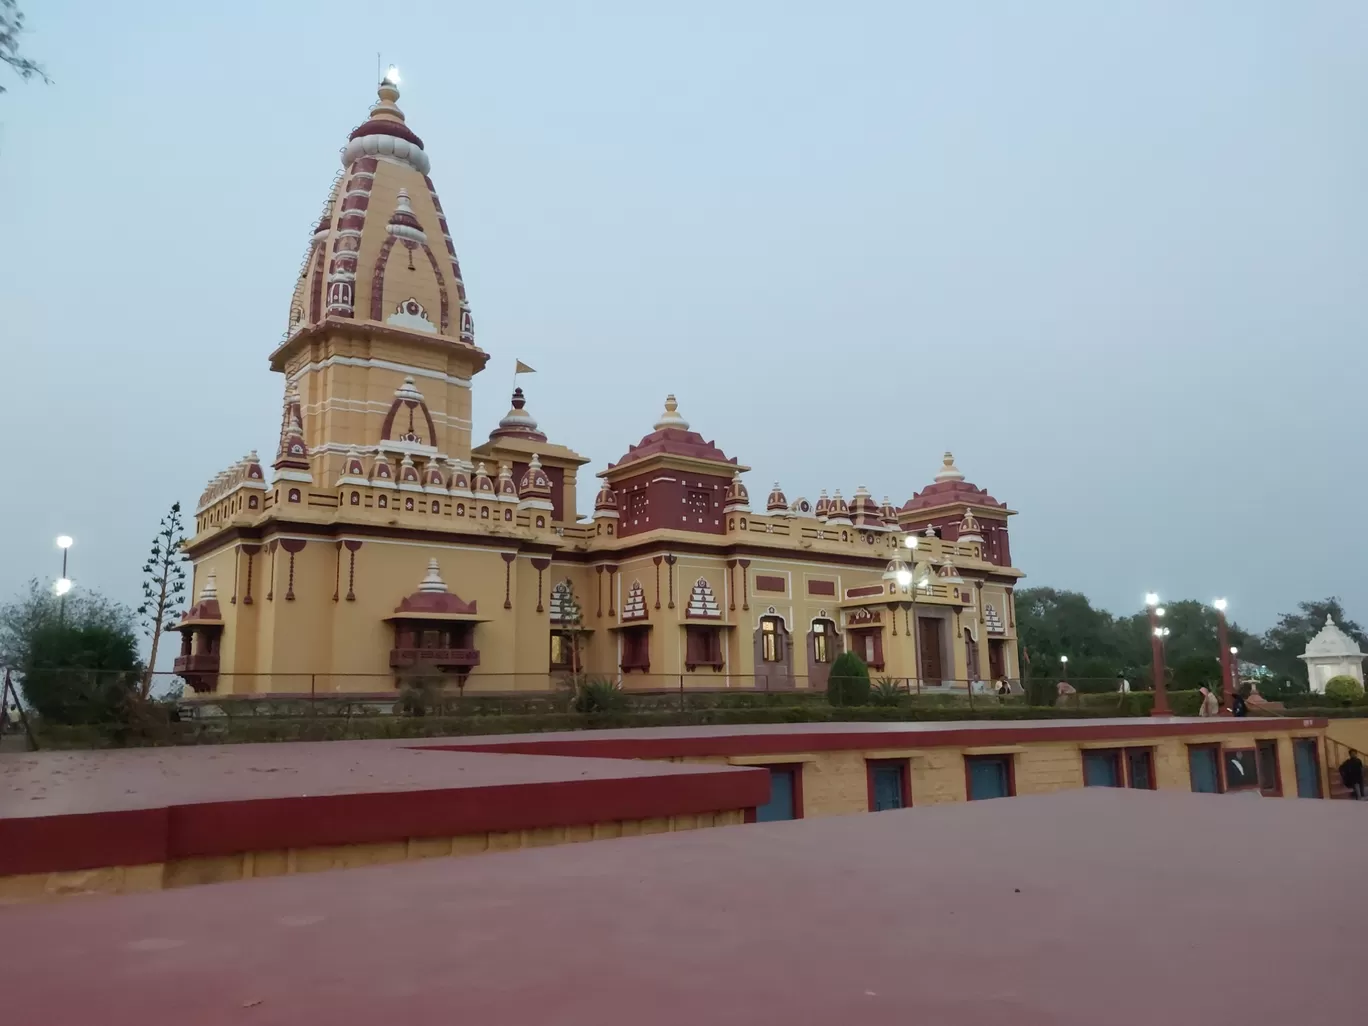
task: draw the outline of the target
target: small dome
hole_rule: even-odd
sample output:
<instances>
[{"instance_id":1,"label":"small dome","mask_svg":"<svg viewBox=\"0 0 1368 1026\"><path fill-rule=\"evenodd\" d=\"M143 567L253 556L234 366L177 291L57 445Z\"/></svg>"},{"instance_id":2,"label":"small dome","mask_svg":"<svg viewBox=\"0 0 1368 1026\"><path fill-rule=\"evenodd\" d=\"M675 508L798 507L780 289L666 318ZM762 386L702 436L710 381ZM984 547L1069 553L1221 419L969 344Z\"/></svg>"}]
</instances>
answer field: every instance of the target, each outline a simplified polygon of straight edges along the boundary
<instances>
[{"instance_id":1,"label":"small dome","mask_svg":"<svg viewBox=\"0 0 1368 1026\"><path fill-rule=\"evenodd\" d=\"M477 495L493 497L495 493L494 483L488 474L484 463L480 462L476 468L473 490Z\"/></svg>"},{"instance_id":2,"label":"small dome","mask_svg":"<svg viewBox=\"0 0 1368 1026\"><path fill-rule=\"evenodd\" d=\"M898 515L896 507L892 505L888 496L885 496L879 509L879 515L883 524L890 527L896 527L898 522Z\"/></svg>"},{"instance_id":3,"label":"small dome","mask_svg":"<svg viewBox=\"0 0 1368 1026\"><path fill-rule=\"evenodd\" d=\"M429 560L426 572L417 590L422 593L446 593L449 589L440 574L438 560L434 557Z\"/></svg>"},{"instance_id":4,"label":"small dome","mask_svg":"<svg viewBox=\"0 0 1368 1026\"><path fill-rule=\"evenodd\" d=\"M838 488L830 501L827 518L829 523L840 525L851 525L850 507Z\"/></svg>"},{"instance_id":5,"label":"small dome","mask_svg":"<svg viewBox=\"0 0 1368 1026\"><path fill-rule=\"evenodd\" d=\"M713 441L705 441L701 435L690 430L688 422L678 413L678 404L673 394L666 397L664 412L655 424L654 430L634 445L615 463L609 465L609 470L656 455L675 455L702 461L736 464L737 460L728 457Z\"/></svg>"},{"instance_id":6,"label":"small dome","mask_svg":"<svg viewBox=\"0 0 1368 1026\"><path fill-rule=\"evenodd\" d=\"M768 497L766 506L767 512L776 513L784 513L788 511L788 501L780 488L779 483L776 481Z\"/></svg>"},{"instance_id":7,"label":"small dome","mask_svg":"<svg viewBox=\"0 0 1368 1026\"><path fill-rule=\"evenodd\" d=\"M820 520L826 520L830 513L832 502L828 497L825 488L821 492L813 510L814 515Z\"/></svg>"},{"instance_id":8,"label":"small dome","mask_svg":"<svg viewBox=\"0 0 1368 1026\"><path fill-rule=\"evenodd\" d=\"M957 467L952 454L946 451L940 470L932 483L914 495L902 508L902 513L942 507L949 505L971 505L981 508L1006 508L1005 504L996 499L986 491L967 481Z\"/></svg>"},{"instance_id":9,"label":"small dome","mask_svg":"<svg viewBox=\"0 0 1368 1026\"><path fill-rule=\"evenodd\" d=\"M668 428L674 428L684 431L689 431L689 423L678 412L678 403L674 394L669 394L665 401L664 411L654 426L654 430L659 431Z\"/></svg>"},{"instance_id":10,"label":"small dome","mask_svg":"<svg viewBox=\"0 0 1368 1026\"><path fill-rule=\"evenodd\" d=\"M1327 616L1325 625L1311 640L1301 658L1336 657L1362 658L1365 654L1360 652L1358 643L1337 625L1331 616Z\"/></svg>"},{"instance_id":11,"label":"small dome","mask_svg":"<svg viewBox=\"0 0 1368 1026\"><path fill-rule=\"evenodd\" d=\"M726 493L724 509L728 512L750 512L748 491L741 479L741 474L738 470L734 475Z\"/></svg>"},{"instance_id":12,"label":"small dome","mask_svg":"<svg viewBox=\"0 0 1368 1026\"><path fill-rule=\"evenodd\" d=\"M376 454L373 463L370 478L373 483L390 483L393 479L392 469L388 459L382 454Z\"/></svg>"},{"instance_id":13,"label":"small dome","mask_svg":"<svg viewBox=\"0 0 1368 1026\"><path fill-rule=\"evenodd\" d=\"M356 446L351 446L344 459L343 469L338 481L339 485L351 484L364 486L368 484L363 459L359 450Z\"/></svg>"},{"instance_id":14,"label":"small dome","mask_svg":"<svg viewBox=\"0 0 1368 1026\"><path fill-rule=\"evenodd\" d=\"M512 478L512 469L509 463L500 463L499 476L496 485L496 490L500 499L507 501L518 501L518 490Z\"/></svg>"},{"instance_id":15,"label":"small dome","mask_svg":"<svg viewBox=\"0 0 1368 1026\"><path fill-rule=\"evenodd\" d=\"M525 409L526 401L522 388L518 387L513 390L510 410L500 421L497 428L489 435L491 439L503 437L520 437L542 442L547 441L547 436L539 430L537 420Z\"/></svg>"},{"instance_id":16,"label":"small dome","mask_svg":"<svg viewBox=\"0 0 1368 1026\"><path fill-rule=\"evenodd\" d=\"M473 497L470 475L464 467L456 464L448 482L448 488L452 495L464 497Z\"/></svg>"},{"instance_id":17,"label":"small dome","mask_svg":"<svg viewBox=\"0 0 1368 1026\"><path fill-rule=\"evenodd\" d=\"M435 458L428 461L423 477L425 489L430 492L445 494L447 490L445 483L445 476L442 471L439 460Z\"/></svg>"},{"instance_id":18,"label":"small dome","mask_svg":"<svg viewBox=\"0 0 1368 1026\"><path fill-rule=\"evenodd\" d=\"M396 208L387 225L387 232L395 237L415 243L427 243L427 238L418 219L413 211L407 189L400 188L397 195Z\"/></svg>"},{"instance_id":19,"label":"small dome","mask_svg":"<svg viewBox=\"0 0 1368 1026\"><path fill-rule=\"evenodd\" d=\"M605 482L600 488L595 499L595 517L618 518L618 507L615 493L611 487Z\"/></svg>"},{"instance_id":20,"label":"small dome","mask_svg":"<svg viewBox=\"0 0 1368 1026\"><path fill-rule=\"evenodd\" d=\"M964 541L982 541L981 525L970 509L966 511L959 524L958 533L958 539Z\"/></svg>"},{"instance_id":21,"label":"small dome","mask_svg":"<svg viewBox=\"0 0 1368 1026\"><path fill-rule=\"evenodd\" d=\"M411 455L406 453L401 460L398 479L401 487L420 485L421 481L420 475Z\"/></svg>"},{"instance_id":22,"label":"small dome","mask_svg":"<svg viewBox=\"0 0 1368 1026\"><path fill-rule=\"evenodd\" d=\"M520 496L551 494L551 483L540 463L539 454L533 454L528 468L524 473L518 485L518 492Z\"/></svg>"}]
</instances>

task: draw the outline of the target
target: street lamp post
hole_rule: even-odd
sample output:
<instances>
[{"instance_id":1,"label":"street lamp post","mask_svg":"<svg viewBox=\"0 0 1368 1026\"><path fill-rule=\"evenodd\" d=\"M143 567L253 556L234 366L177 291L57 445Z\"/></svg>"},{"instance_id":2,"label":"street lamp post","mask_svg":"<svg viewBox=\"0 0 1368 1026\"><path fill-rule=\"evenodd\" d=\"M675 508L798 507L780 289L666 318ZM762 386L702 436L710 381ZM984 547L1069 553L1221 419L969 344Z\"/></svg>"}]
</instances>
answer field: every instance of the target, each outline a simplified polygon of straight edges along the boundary
<instances>
[{"instance_id":1,"label":"street lamp post","mask_svg":"<svg viewBox=\"0 0 1368 1026\"><path fill-rule=\"evenodd\" d=\"M1227 716L1233 715L1233 702L1234 690L1231 672L1230 648L1228 638L1228 628L1225 612L1229 602L1224 598L1218 598L1212 603L1218 618L1218 640L1223 700L1220 714Z\"/></svg>"},{"instance_id":2,"label":"street lamp post","mask_svg":"<svg viewBox=\"0 0 1368 1026\"><path fill-rule=\"evenodd\" d=\"M1152 657L1154 684L1154 700L1152 716L1168 716L1172 715L1168 702L1165 679L1163 640L1165 628L1160 627L1159 620L1164 611L1159 605L1159 596L1153 592L1146 594L1146 602L1151 630Z\"/></svg>"},{"instance_id":3,"label":"street lamp post","mask_svg":"<svg viewBox=\"0 0 1368 1026\"><path fill-rule=\"evenodd\" d=\"M1060 659L1062 667L1062 677L1064 682L1067 683L1068 679L1068 667L1069 657L1066 655L1061 655Z\"/></svg>"},{"instance_id":4,"label":"street lamp post","mask_svg":"<svg viewBox=\"0 0 1368 1026\"><path fill-rule=\"evenodd\" d=\"M72 583L68 576L68 556L69 550L74 543L73 537L66 535L61 535L56 538L57 547L62 551L62 565L61 574L54 586L54 590L59 598L59 621L64 623L65 605L65 597L72 587Z\"/></svg>"}]
</instances>

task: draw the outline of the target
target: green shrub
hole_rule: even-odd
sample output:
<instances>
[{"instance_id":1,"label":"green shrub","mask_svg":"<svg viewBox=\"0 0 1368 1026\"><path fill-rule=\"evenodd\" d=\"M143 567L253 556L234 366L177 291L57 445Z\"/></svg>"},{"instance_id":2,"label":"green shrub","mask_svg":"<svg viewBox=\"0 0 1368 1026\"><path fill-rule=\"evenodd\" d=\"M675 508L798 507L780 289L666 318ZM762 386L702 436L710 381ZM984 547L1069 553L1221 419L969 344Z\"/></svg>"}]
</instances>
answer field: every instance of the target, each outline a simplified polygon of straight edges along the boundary
<instances>
[{"instance_id":1,"label":"green shrub","mask_svg":"<svg viewBox=\"0 0 1368 1026\"><path fill-rule=\"evenodd\" d=\"M845 652L836 657L832 665L827 686L827 700L831 706L864 706L869 704L870 688L870 678L867 665L859 656L852 652Z\"/></svg>"},{"instance_id":2,"label":"green shrub","mask_svg":"<svg viewBox=\"0 0 1368 1026\"><path fill-rule=\"evenodd\" d=\"M620 685L608 679L591 679L580 682L576 688L571 709L576 713L588 715L593 714L618 713L627 709L628 701Z\"/></svg>"},{"instance_id":3,"label":"green shrub","mask_svg":"<svg viewBox=\"0 0 1368 1026\"><path fill-rule=\"evenodd\" d=\"M908 695L902 681L897 679L881 675L874 683L869 692L869 703L874 706L900 706Z\"/></svg>"},{"instance_id":4,"label":"green shrub","mask_svg":"<svg viewBox=\"0 0 1368 1026\"><path fill-rule=\"evenodd\" d=\"M1337 675L1329 680L1326 684L1324 693L1328 703L1333 706L1340 706L1352 704L1363 699L1365 694L1363 685L1352 676L1344 675Z\"/></svg>"}]
</instances>

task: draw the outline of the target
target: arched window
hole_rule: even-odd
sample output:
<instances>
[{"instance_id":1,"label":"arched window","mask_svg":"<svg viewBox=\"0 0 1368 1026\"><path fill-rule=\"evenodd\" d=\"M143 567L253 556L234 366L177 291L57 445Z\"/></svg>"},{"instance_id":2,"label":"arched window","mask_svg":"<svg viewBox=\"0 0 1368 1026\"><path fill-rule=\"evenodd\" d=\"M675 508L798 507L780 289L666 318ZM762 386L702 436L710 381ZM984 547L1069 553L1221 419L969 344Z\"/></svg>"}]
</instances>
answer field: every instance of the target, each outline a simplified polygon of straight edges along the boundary
<instances>
[{"instance_id":1,"label":"arched window","mask_svg":"<svg viewBox=\"0 0 1368 1026\"><path fill-rule=\"evenodd\" d=\"M458 503L456 506L456 516L465 516L465 507L463 503Z\"/></svg>"},{"instance_id":2,"label":"arched window","mask_svg":"<svg viewBox=\"0 0 1368 1026\"><path fill-rule=\"evenodd\" d=\"M545 528L545 518L542 516L538 516L536 519L536 528Z\"/></svg>"},{"instance_id":3,"label":"arched window","mask_svg":"<svg viewBox=\"0 0 1368 1026\"><path fill-rule=\"evenodd\" d=\"M388 497L384 495L380 495L377 502L379 508L388 508Z\"/></svg>"},{"instance_id":4,"label":"arched window","mask_svg":"<svg viewBox=\"0 0 1368 1026\"><path fill-rule=\"evenodd\" d=\"M831 620L817 619L812 622L813 654L813 662L824 664L832 661L835 642L835 625Z\"/></svg>"},{"instance_id":5,"label":"arched window","mask_svg":"<svg viewBox=\"0 0 1368 1026\"><path fill-rule=\"evenodd\" d=\"M405 498L405 511L413 511L415 507L414 499L411 497Z\"/></svg>"},{"instance_id":6,"label":"arched window","mask_svg":"<svg viewBox=\"0 0 1368 1026\"><path fill-rule=\"evenodd\" d=\"M353 491L350 494L349 500L350 504L355 506L360 504L360 499L359 492Z\"/></svg>"},{"instance_id":7,"label":"arched window","mask_svg":"<svg viewBox=\"0 0 1368 1026\"><path fill-rule=\"evenodd\" d=\"M431 512L434 514L440 514L440 502L437 500L433 500L431 503Z\"/></svg>"},{"instance_id":8,"label":"arched window","mask_svg":"<svg viewBox=\"0 0 1368 1026\"><path fill-rule=\"evenodd\" d=\"M743 531L747 530L747 520L744 518L740 518L740 529Z\"/></svg>"},{"instance_id":9,"label":"arched window","mask_svg":"<svg viewBox=\"0 0 1368 1026\"><path fill-rule=\"evenodd\" d=\"M301 495L300 494L300 490L292 488L288 493L288 501L291 503L296 503L300 502Z\"/></svg>"},{"instance_id":10,"label":"arched window","mask_svg":"<svg viewBox=\"0 0 1368 1026\"><path fill-rule=\"evenodd\" d=\"M503 517L505 521L511 521L513 518L511 509L505 509L504 512L504 517Z\"/></svg>"},{"instance_id":11,"label":"arched window","mask_svg":"<svg viewBox=\"0 0 1368 1026\"><path fill-rule=\"evenodd\" d=\"M490 514L489 506L482 506L480 510L480 515L481 519L488 519Z\"/></svg>"},{"instance_id":12,"label":"arched window","mask_svg":"<svg viewBox=\"0 0 1368 1026\"><path fill-rule=\"evenodd\" d=\"M784 659L782 628L782 620L777 616L766 616L761 619L762 645L762 659L766 662L780 662Z\"/></svg>"}]
</instances>

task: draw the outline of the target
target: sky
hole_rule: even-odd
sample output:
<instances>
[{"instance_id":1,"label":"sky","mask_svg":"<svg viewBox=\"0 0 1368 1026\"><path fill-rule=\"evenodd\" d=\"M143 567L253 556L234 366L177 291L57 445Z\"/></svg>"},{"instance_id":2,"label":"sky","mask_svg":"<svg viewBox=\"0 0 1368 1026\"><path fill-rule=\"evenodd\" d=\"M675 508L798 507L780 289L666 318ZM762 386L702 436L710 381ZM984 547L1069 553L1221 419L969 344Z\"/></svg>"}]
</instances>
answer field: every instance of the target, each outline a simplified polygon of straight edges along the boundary
<instances>
[{"instance_id":1,"label":"sky","mask_svg":"<svg viewBox=\"0 0 1368 1026\"><path fill-rule=\"evenodd\" d=\"M374 101L377 52L400 69L407 122L424 138L490 366L474 380L475 438L482 439L506 410L515 358L537 369L521 381L544 431L592 459L585 480L650 430L669 391L696 430L744 463L753 502L779 480L790 498L864 485L901 503L931 480L948 448L968 478L1011 506L1013 559L1033 584L1080 590L1117 614L1136 610L1149 589L1172 599L1229 597L1233 619L1257 631L1300 601L1338 594L1359 621L1368 621L1364 388L1368 331L1368 61L1368 5L1359 0L980 0L970 3L699 0L684 4L551 0L193 4L20 0L30 23L24 51L44 64L53 84L4 79L0 103L0 431L7 467L0 511L0 598L61 567L53 538L70 533L73 580L134 604L156 522L175 500L191 510L208 479L251 449L274 454L283 382L266 364L286 325L292 284L349 134Z\"/></svg>"}]
</instances>

